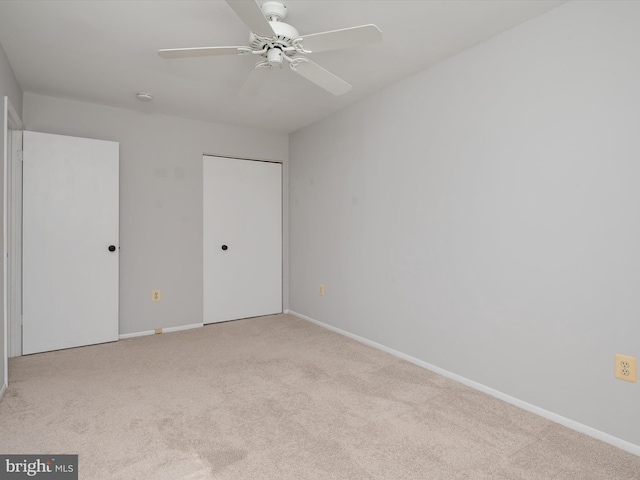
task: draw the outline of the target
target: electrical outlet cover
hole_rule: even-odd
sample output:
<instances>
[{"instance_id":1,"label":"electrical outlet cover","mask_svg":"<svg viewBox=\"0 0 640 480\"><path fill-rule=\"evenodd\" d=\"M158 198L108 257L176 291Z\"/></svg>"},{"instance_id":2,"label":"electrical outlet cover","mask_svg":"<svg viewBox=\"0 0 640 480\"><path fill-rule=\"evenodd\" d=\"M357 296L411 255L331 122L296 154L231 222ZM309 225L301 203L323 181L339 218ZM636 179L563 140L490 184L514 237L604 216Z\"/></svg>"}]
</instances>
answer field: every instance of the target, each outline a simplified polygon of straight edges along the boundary
<instances>
[{"instance_id":1,"label":"electrical outlet cover","mask_svg":"<svg viewBox=\"0 0 640 480\"><path fill-rule=\"evenodd\" d=\"M637 373L636 358L624 355L615 354L615 358L614 371L615 378L626 381L636 383L637 379Z\"/></svg>"}]
</instances>

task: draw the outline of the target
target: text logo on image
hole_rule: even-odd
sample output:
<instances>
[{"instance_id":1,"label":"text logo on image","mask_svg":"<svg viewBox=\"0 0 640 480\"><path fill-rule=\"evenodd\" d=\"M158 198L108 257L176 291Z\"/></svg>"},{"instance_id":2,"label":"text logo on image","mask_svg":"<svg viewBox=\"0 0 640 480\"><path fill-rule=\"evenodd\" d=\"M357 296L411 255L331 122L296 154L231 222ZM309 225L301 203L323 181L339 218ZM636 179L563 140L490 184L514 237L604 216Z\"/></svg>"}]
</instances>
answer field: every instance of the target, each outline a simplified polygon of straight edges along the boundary
<instances>
[{"instance_id":1,"label":"text logo on image","mask_svg":"<svg viewBox=\"0 0 640 480\"><path fill-rule=\"evenodd\" d=\"M0 480L29 479L66 480L78 480L78 455L0 455Z\"/></svg>"}]
</instances>

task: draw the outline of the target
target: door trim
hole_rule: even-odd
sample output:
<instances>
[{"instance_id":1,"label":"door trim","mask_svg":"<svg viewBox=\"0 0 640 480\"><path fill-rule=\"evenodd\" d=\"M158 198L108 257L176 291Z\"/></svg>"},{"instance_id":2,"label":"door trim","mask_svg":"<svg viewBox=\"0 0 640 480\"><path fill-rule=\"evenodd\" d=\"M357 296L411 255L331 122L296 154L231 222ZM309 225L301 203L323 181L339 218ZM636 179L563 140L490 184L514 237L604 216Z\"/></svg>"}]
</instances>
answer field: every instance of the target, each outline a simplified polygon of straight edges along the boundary
<instances>
[{"instance_id":1,"label":"door trim","mask_svg":"<svg viewBox=\"0 0 640 480\"><path fill-rule=\"evenodd\" d=\"M23 130L13 129L12 134L12 148L9 154L9 164L12 170L8 178L11 182L10 195L8 199L8 248L9 268L7 273L8 299L7 305L8 309L8 357L22 356L22 148Z\"/></svg>"},{"instance_id":2,"label":"door trim","mask_svg":"<svg viewBox=\"0 0 640 480\"><path fill-rule=\"evenodd\" d=\"M9 300L20 286L16 286L15 280L9 269L9 265L21 265L21 258L8 242L8 228L11 224L8 217L14 218L18 210L15 206L20 203L15 201L15 193L12 188L13 195L9 196L8 189L9 181L8 172L16 170L9 167L11 163L15 164L14 152L17 148L11 148L13 137L13 130L22 130L22 121L7 96L4 96L3 115L4 142L3 147L3 213L3 225L4 229L3 238L3 278L4 282L3 289L3 330L4 336L3 381L0 391L0 398L8 385L8 363L10 342L9 341L9 322L15 314L15 308L9 308Z\"/></svg>"},{"instance_id":3,"label":"door trim","mask_svg":"<svg viewBox=\"0 0 640 480\"><path fill-rule=\"evenodd\" d=\"M206 156L224 158L232 159L237 160L242 160L258 162L280 164L284 166L284 162L280 160L267 159L263 159L243 157L233 155L229 155L210 153L204 153L201 155Z\"/></svg>"}]
</instances>

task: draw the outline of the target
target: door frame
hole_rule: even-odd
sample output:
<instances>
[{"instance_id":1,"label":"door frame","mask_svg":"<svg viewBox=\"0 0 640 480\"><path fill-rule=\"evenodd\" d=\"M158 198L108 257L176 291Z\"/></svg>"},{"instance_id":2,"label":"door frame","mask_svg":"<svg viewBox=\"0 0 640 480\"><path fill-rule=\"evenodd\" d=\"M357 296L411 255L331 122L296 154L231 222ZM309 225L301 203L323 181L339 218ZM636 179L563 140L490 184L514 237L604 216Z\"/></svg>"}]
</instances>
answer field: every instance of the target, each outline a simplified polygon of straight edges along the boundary
<instances>
[{"instance_id":1,"label":"door frame","mask_svg":"<svg viewBox=\"0 0 640 480\"><path fill-rule=\"evenodd\" d=\"M4 366L2 392L8 385L8 357L21 355L21 301L15 301L21 298L21 282L18 281L21 270L21 246L19 241L17 245L15 240L21 237L21 228L16 228L21 225L21 189L15 187L22 184L22 174L20 153L22 149L21 145L23 124L17 112L8 98L4 95L3 124L4 134L3 157L3 225L4 229L3 238L4 243L3 254L3 301L4 359ZM20 350L16 353L14 339L16 332L19 339L18 346Z\"/></svg>"},{"instance_id":2,"label":"door frame","mask_svg":"<svg viewBox=\"0 0 640 480\"><path fill-rule=\"evenodd\" d=\"M7 274L8 299L7 303L8 313L8 357L22 356L22 165L22 148L23 130L10 130L12 135L11 140L11 150L9 154L9 172L8 179L11 183L8 189L8 224L7 231L9 235L7 244L9 264Z\"/></svg>"}]
</instances>

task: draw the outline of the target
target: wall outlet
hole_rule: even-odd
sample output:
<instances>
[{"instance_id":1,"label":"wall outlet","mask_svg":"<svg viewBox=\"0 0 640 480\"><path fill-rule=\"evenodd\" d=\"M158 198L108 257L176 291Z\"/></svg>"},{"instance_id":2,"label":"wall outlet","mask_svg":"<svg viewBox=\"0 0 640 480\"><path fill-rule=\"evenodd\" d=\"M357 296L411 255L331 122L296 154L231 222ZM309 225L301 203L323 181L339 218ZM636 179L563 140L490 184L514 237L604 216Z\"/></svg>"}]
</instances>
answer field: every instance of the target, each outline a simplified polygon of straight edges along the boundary
<instances>
[{"instance_id":1,"label":"wall outlet","mask_svg":"<svg viewBox=\"0 0 640 480\"><path fill-rule=\"evenodd\" d=\"M163 333L163 329L161 328L156 328L155 331L156 334L160 334Z\"/></svg>"},{"instance_id":2,"label":"wall outlet","mask_svg":"<svg viewBox=\"0 0 640 480\"><path fill-rule=\"evenodd\" d=\"M320 296L324 296L324 284L320 284L319 287L319 294Z\"/></svg>"},{"instance_id":3,"label":"wall outlet","mask_svg":"<svg viewBox=\"0 0 640 480\"><path fill-rule=\"evenodd\" d=\"M161 294L160 290L152 290L152 302L159 302L161 299Z\"/></svg>"},{"instance_id":4,"label":"wall outlet","mask_svg":"<svg viewBox=\"0 0 640 480\"><path fill-rule=\"evenodd\" d=\"M637 379L636 358L624 355L615 354L614 358L615 358L614 372L615 378L626 381L636 383Z\"/></svg>"}]
</instances>

